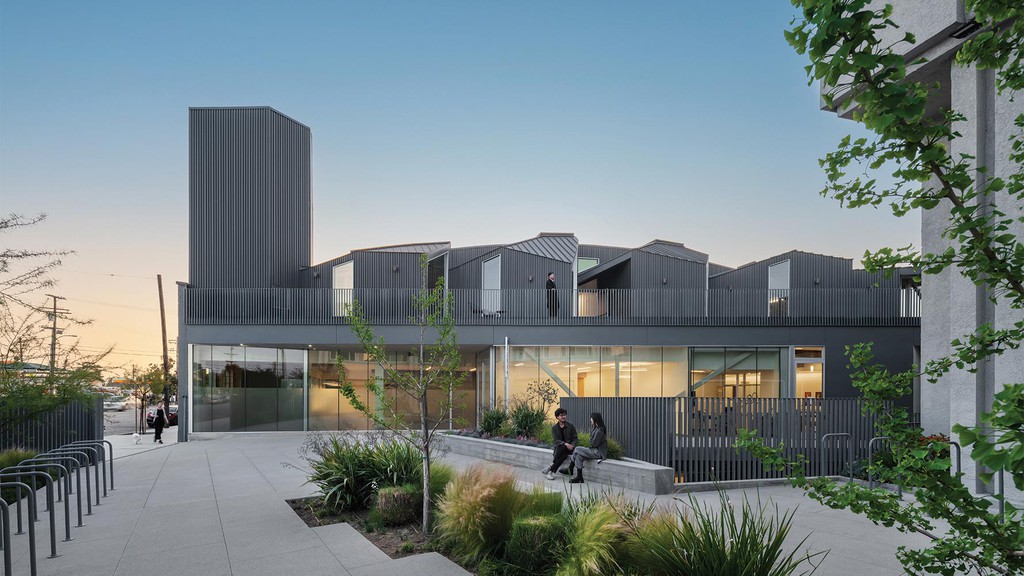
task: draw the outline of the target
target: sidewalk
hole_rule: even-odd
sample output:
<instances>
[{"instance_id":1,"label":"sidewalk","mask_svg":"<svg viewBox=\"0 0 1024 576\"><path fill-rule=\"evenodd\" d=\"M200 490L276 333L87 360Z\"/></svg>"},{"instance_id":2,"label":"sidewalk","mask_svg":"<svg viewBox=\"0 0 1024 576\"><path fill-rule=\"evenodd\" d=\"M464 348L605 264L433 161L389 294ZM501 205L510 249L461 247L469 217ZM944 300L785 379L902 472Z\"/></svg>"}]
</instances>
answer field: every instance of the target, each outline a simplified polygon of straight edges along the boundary
<instances>
[{"instance_id":1,"label":"sidewalk","mask_svg":"<svg viewBox=\"0 0 1024 576\"><path fill-rule=\"evenodd\" d=\"M63 542L63 505L57 505L58 558L47 559L49 547L48 521L44 512L36 525L39 575L114 576L154 573L253 576L282 574L371 576L376 575L455 575L468 573L436 552L391 560L346 523L309 529L284 500L312 495L316 489L307 484L298 451L306 435L302 433L196 434L189 443L175 444L173 427L162 445L153 446L151 435L136 446L131 435L108 437L114 445L115 488L85 520L83 528L72 527L73 542ZM828 510L787 486L760 489L762 501L769 498L783 510L799 506L791 536L794 544L810 533L806 546L812 551L831 549L819 575L903 574L894 554L900 544L921 546L923 538L876 526L847 512ZM519 479L526 485L542 484L546 489L567 491L570 497L579 497L581 486L547 480L536 470L514 469ZM15 574L29 574L27 536L14 536ZM624 496L676 506L673 496L655 496L626 492ZM459 470L482 461L451 454L444 459ZM714 492L694 494L696 500L718 504L718 495ZM728 491L733 502L742 497L746 491ZM604 491L605 487L586 483L581 489Z\"/></svg>"}]
</instances>

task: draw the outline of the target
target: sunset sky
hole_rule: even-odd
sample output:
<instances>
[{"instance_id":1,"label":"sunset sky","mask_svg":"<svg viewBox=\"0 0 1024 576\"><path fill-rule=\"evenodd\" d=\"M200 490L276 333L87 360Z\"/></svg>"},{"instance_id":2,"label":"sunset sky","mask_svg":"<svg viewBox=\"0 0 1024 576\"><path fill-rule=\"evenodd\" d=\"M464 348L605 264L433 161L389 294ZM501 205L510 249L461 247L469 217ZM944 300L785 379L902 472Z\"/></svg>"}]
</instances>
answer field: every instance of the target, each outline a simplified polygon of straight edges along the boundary
<instances>
[{"instance_id":1,"label":"sunset sky","mask_svg":"<svg viewBox=\"0 0 1024 576\"><path fill-rule=\"evenodd\" d=\"M634 247L656 238L678 241L711 255L713 261L733 266L793 249L857 258L867 249L920 243L919 216L896 219L885 210L849 211L817 194L825 181L817 160L857 126L820 110L816 86L807 86L802 60L782 39L793 12L788 1L704 2L484 2L477 0L391 2L80 2L11 0L0 3L0 213L48 214L43 224L1 237L4 247L75 250L55 276L64 306L95 324L71 330L86 351L116 346L107 363L111 376L133 363L159 362L160 341L156 275L163 274L170 340L177 334L176 281L187 281L188 106L269 105L311 127L313 136L314 261L319 262L356 248L405 242L449 240L456 245L514 242L544 232L575 232L581 242Z\"/></svg>"}]
</instances>

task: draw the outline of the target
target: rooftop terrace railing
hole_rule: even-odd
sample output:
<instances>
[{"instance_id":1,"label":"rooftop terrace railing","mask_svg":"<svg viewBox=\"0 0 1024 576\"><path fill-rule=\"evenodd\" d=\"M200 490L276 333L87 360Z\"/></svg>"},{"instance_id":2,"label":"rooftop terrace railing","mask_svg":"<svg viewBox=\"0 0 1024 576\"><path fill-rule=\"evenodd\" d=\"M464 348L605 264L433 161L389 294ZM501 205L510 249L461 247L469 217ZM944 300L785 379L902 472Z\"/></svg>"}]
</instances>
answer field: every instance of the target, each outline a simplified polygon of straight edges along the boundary
<instances>
[{"instance_id":1,"label":"rooftop terrace railing","mask_svg":"<svg viewBox=\"0 0 1024 576\"><path fill-rule=\"evenodd\" d=\"M571 326L919 326L921 309L920 291L912 289L871 289L738 290L724 289L698 290L647 289L556 290L553 294L544 289L509 289L503 290L451 289L455 325ZM377 325L412 325L416 311L413 298L420 293L414 289L363 289L347 290L272 288L264 289L217 289L182 286L187 325L328 325L349 323L347 307L357 300L369 321Z\"/></svg>"}]
</instances>

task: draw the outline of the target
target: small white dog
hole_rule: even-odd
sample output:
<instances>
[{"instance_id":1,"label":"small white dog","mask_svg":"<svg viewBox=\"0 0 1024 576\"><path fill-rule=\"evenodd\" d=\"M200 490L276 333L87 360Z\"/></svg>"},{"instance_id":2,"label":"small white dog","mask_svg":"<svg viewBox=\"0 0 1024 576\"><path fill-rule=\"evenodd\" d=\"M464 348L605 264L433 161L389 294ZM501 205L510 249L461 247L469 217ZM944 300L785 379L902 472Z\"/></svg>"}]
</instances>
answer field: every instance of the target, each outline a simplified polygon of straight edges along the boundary
<instances>
[{"instance_id":1,"label":"small white dog","mask_svg":"<svg viewBox=\"0 0 1024 576\"><path fill-rule=\"evenodd\" d=\"M133 433L133 438L135 442L136 445L139 445L141 442L141 437L139 433Z\"/></svg>"}]
</instances>

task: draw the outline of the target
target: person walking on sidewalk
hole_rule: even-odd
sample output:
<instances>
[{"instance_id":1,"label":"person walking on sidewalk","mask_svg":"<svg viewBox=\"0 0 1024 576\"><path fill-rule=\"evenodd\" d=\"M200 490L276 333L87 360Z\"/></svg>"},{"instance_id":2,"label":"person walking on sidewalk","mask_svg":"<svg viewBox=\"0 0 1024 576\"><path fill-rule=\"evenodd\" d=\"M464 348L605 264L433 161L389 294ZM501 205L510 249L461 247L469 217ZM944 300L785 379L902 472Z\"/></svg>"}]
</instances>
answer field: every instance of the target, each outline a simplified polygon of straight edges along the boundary
<instances>
[{"instance_id":1,"label":"person walking on sidewalk","mask_svg":"<svg viewBox=\"0 0 1024 576\"><path fill-rule=\"evenodd\" d=\"M155 430L154 443L158 442L162 445L162 432L168 421L165 414L163 402L159 402L157 406L153 424Z\"/></svg>"},{"instance_id":2,"label":"person walking on sidewalk","mask_svg":"<svg viewBox=\"0 0 1024 576\"><path fill-rule=\"evenodd\" d=\"M548 480L554 480L553 472L559 469L560 465L573 453L578 441L578 434L574 425L567 421L567 409L559 408L555 410L556 424L552 426L553 452L553 463L541 471ZM572 475L572 464L570 463L568 471L559 471L565 474Z\"/></svg>"}]
</instances>

